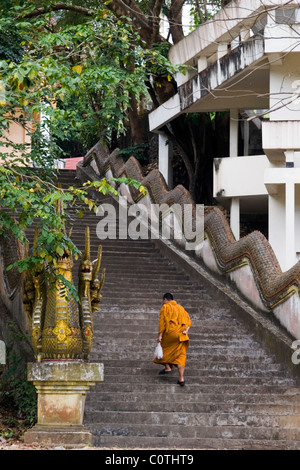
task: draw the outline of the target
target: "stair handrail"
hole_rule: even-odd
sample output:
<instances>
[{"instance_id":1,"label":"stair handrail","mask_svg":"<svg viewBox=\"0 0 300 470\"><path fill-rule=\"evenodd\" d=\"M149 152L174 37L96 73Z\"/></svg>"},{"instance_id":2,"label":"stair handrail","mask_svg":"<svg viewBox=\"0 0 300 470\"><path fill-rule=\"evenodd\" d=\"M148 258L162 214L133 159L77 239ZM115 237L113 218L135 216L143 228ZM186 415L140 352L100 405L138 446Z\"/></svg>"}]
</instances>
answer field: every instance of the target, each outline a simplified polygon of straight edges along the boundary
<instances>
[{"instance_id":1,"label":"stair handrail","mask_svg":"<svg viewBox=\"0 0 300 470\"><path fill-rule=\"evenodd\" d=\"M206 213L205 220L205 235L209 242L213 251L218 267L224 274L245 264L245 262L250 263L257 286L265 305L272 310L276 305L295 293L299 295L300 289L300 262L298 262L286 272L282 271L276 256L269 242L263 234L259 230L254 231L237 241L234 236L224 215L219 208L215 207Z\"/></svg>"}]
</instances>

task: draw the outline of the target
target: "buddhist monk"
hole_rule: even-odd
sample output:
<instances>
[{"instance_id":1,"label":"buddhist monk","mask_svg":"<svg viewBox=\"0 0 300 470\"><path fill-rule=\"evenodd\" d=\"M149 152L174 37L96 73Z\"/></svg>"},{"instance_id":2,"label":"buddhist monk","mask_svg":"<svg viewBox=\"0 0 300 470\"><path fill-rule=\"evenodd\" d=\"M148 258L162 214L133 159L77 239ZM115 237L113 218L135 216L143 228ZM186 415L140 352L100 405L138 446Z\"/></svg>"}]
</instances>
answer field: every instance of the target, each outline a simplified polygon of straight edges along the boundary
<instances>
[{"instance_id":1,"label":"buddhist monk","mask_svg":"<svg viewBox=\"0 0 300 470\"><path fill-rule=\"evenodd\" d=\"M163 297L163 305L160 311L159 326L159 332L157 341L160 342L163 350L163 358L154 360L155 363L162 364L166 367L158 373L164 375L170 373L175 365L178 369L179 379L177 383L181 386L185 386L184 373L186 362L186 355L189 344L189 339L188 332L191 325L191 321L189 315L184 308L175 301L172 294L166 293Z\"/></svg>"}]
</instances>

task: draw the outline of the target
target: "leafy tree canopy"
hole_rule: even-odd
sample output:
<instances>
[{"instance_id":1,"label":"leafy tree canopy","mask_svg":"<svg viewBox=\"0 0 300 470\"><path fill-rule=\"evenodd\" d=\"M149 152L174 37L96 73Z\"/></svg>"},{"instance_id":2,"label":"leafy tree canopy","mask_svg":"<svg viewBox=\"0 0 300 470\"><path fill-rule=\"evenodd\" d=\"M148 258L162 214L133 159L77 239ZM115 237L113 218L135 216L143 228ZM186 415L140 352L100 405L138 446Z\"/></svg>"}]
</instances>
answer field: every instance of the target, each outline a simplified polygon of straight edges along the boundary
<instances>
[{"instance_id":1,"label":"leafy tree canopy","mask_svg":"<svg viewBox=\"0 0 300 470\"><path fill-rule=\"evenodd\" d=\"M57 200L63 202L65 209L79 199L93 209L93 203L88 199L86 188L65 190L56 187L53 179L55 163L64 153L64 143L74 139L80 143L84 152L99 140L109 143L112 135L120 135L135 121L138 105L142 102L145 109L149 109L163 101L175 91L174 72L184 71L184 67L174 67L167 59L169 45L183 38L182 11L185 0L125 0L109 0L105 2L94 0L64 2L29 0L0 0L0 209L0 233L4 237L8 231L24 241L24 229L37 219L40 226L39 253L17 264L20 270L33 269L46 259L51 267L54 253L61 256L65 250L78 251L69 238L62 234L65 216L56 212ZM221 1L197 1L191 9L194 24L198 24L208 18L221 5ZM30 138L27 144L17 144L10 140L9 132L13 125L22 126ZM162 14L168 22L169 33L167 38L163 38L160 33ZM97 189L102 192L115 191L108 181L101 181ZM36 167L44 171L37 175Z\"/></svg>"}]
</instances>

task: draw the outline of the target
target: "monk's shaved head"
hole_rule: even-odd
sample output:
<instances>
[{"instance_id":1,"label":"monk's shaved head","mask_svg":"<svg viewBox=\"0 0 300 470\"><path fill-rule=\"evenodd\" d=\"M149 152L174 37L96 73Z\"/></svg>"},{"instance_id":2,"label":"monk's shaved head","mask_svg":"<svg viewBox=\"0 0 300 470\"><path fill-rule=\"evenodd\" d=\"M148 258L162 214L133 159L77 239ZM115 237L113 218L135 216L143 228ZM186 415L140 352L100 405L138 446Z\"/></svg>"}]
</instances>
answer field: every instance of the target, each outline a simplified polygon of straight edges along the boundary
<instances>
[{"instance_id":1,"label":"monk's shaved head","mask_svg":"<svg viewBox=\"0 0 300 470\"><path fill-rule=\"evenodd\" d=\"M173 295L171 293L167 293L163 295L163 300L165 300L165 299L169 301L173 300Z\"/></svg>"}]
</instances>

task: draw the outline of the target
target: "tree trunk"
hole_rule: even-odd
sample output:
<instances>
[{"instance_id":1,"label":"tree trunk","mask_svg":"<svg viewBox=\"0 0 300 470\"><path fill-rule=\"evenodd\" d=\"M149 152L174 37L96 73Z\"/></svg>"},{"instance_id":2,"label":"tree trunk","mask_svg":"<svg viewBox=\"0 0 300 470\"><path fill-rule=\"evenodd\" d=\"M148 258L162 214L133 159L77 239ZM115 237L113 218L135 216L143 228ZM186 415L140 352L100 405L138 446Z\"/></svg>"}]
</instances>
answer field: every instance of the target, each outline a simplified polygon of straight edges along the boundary
<instances>
[{"instance_id":1,"label":"tree trunk","mask_svg":"<svg viewBox=\"0 0 300 470\"><path fill-rule=\"evenodd\" d=\"M196 203L211 205L213 198L213 185L212 181L213 169L213 158L218 155L214 154L215 141L221 138L217 135L217 131L213 127L212 122L208 113L197 113L199 114L182 115L173 120L168 126L172 128L172 133L180 149L181 158L187 170L189 180L188 189Z\"/></svg>"},{"instance_id":2,"label":"tree trunk","mask_svg":"<svg viewBox=\"0 0 300 470\"><path fill-rule=\"evenodd\" d=\"M182 24L182 10L185 0L173 0L172 4L171 2L171 7L168 9L167 16L169 22L170 28L170 33L174 44L178 43L184 36Z\"/></svg>"},{"instance_id":3,"label":"tree trunk","mask_svg":"<svg viewBox=\"0 0 300 470\"><path fill-rule=\"evenodd\" d=\"M133 145L139 145L145 143L147 138L145 132L138 114L138 104L136 99L134 95L130 95L131 102L131 106L129 110L129 120L131 133L131 137Z\"/></svg>"}]
</instances>

